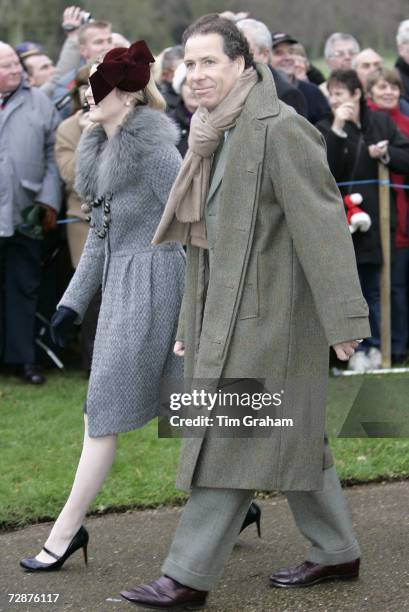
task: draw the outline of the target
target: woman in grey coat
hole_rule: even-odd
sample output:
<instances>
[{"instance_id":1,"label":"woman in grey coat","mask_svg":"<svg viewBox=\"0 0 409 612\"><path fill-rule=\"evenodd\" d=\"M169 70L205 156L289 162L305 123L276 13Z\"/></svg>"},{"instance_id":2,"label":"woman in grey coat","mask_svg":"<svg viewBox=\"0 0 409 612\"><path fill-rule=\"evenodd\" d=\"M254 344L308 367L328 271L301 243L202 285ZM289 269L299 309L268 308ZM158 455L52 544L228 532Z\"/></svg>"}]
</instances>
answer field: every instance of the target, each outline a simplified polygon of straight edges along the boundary
<instances>
[{"instance_id":1,"label":"woman in grey coat","mask_svg":"<svg viewBox=\"0 0 409 612\"><path fill-rule=\"evenodd\" d=\"M181 158L175 146L178 136L177 129L164 113L165 103L150 75L150 63L154 61L145 43L141 41L128 48L109 51L102 62L91 70L90 83L86 96L90 106L89 119L97 125L85 131L79 144L75 187L90 215L90 231L80 262L54 316L52 324L57 342L63 343L70 324L80 322L94 293L102 284L102 301L95 342L93 360L86 403L84 446L71 494L53 528L44 548L37 557L21 560L20 565L32 571L58 569L75 550L83 548L85 555L88 535L82 523L88 508L106 478L115 455L117 434L140 427L159 413L160 399L160 381L163 376L183 377L182 360L172 352L184 286L185 255L182 247L176 243L158 247L151 246L152 237L161 217L168 195L179 169Z\"/></svg>"}]
</instances>

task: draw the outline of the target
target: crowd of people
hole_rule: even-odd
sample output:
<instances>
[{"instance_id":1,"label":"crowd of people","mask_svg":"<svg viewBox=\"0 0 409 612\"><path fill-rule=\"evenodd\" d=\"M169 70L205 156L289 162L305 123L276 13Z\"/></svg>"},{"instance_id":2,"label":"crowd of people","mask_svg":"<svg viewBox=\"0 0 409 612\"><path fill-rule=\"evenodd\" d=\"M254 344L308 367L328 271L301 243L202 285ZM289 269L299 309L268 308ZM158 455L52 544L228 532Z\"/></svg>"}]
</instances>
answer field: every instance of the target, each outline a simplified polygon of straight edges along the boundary
<instances>
[{"instance_id":1,"label":"crowd of people","mask_svg":"<svg viewBox=\"0 0 409 612\"><path fill-rule=\"evenodd\" d=\"M89 125L89 109L85 95L91 67L95 61L114 48L129 48L130 42L103 20L93 20L79 6L65 8L61 24L66 36L56 66L38 42L24 41L14 48L6 42L0 42L0 255L1 277L0 315L2 328L0 338L0 361L32 385L44 382L41 366L42 353L36 341L44 319L50 318L72 272L78 267L89 230L86 213L81 208L82 202L74 187L77 150L83 132ZM290 33L271 31L266 25L245 13L235 14L227 12L222 16L234 21L247 40L254 60L267 66L273 77L279 99L316 126L326 140L329 167L337 182L349 184L340 187L345 203L346 220L352 234L362 291L369 306L372 337L364 341L349 361L348 368L363 371L380 366L380 274L383 261L380 237L379 201L377 179L379 162L389 169L393 185L391 189L392 323L392 358L394 363L404 363L408 357L409 339L409 193L407 189L409 170L409 19L400 23L397 32L397 58L394 69L385 68L382 56L372 49L361 49L359 42L352 34L335 32L324 43L324 58L329 70L327 79L309 60L304 45ZM184 47L179 44L159 53L153 66L153 74L166 104L166 112L179 128L177 148L183 158L188 150L191 119L200 103L188 83L189 64L184 63ZM101 290L99 286L82 318L80 338L84 369L90 371L94 340L101 300ZM64 262L64 244L68 244L70 263ZM55 349L47 333L44 338L49 347ZM371 179L375 182L363 185L358 182Z\"/></svg>"}]
</instances>

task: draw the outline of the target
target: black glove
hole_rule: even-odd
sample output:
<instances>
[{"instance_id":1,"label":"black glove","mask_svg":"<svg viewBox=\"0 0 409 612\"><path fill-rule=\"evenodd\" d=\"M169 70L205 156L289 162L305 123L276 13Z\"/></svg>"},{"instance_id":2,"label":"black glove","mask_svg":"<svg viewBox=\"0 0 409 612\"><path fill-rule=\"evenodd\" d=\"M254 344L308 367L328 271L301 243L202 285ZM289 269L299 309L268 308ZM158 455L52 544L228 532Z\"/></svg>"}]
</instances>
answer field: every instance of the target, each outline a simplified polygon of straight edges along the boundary
<instances>
[{"instance_id":1,"label":"black glove","mask_svg":"<svg viewBox=\"0 0 409 612\"><path fill-rule=\"evenodd\" d=\"M73 326L76 319L77 319L78 315L75 311L68 307L60 306L51 318L50 330L52 341L53 339L54 344L62 348L66 345L68 335Z\"/></svg>"}]
</instances>

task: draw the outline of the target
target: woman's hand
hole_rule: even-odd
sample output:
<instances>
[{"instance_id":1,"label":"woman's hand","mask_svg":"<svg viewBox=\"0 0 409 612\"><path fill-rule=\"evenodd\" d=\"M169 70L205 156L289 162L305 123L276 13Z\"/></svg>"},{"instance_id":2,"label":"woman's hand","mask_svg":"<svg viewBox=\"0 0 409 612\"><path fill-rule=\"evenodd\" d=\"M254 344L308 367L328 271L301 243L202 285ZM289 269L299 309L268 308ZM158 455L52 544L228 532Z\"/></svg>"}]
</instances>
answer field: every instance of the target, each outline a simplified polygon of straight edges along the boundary
<instances>
[{"instance_id":1,"label":"woman's hand","mask_svg":"<svg viewBox=\"0 0 409 612\"><path fill-rule=\"evenodd\" d=\"M184 357L185 350L185 346L184 342L176 341L174 347L173 351L176 355L180 357Z\"/></svg>"},{"instance_id":2,"label":"woman's hand","mask_svg":"<svg viewBox=\"0 0 409 612\"><path fill-rule=\"evenodd\" d=\"M344 128L346 121L352 121L354 118L354 104L350 102L345 102L338 107L334 112L334 118L332 126L336 131L342 132Z\"/></svg>"},{"instance_id":3,"label":"woman's hand","mask_svg":"<svg viewBox=\"0 0 409 612\"><path fill-rule=\"evenodd\" d=\"M377 143L378 144L373 144L368 146L368 152L371 158L376 159L380 159L388 155L388 146L389 142L388 140L384 140Z\"/></svg>"}]
</instances>

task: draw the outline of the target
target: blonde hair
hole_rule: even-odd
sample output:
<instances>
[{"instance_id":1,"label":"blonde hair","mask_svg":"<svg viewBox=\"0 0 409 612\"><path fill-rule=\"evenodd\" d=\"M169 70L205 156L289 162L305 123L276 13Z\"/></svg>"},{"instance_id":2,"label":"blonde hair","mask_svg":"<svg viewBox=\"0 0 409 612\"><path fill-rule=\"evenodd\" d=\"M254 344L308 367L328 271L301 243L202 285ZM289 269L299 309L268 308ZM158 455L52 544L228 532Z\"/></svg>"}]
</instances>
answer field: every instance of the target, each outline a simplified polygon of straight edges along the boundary
<instances>
[{"instance_id":1,"label":"blonde hair","mask_svg":"<svg viewBox=\"0 0 409 612\"><path fill-rule=\"evenodd\" d=\"M152 108L161 111L165 111L166 107L166 102L159 90L153 77L152 70L150 78L148 83L142 90L135 92L123 92L129 94L131 99L135 101L135 106L139 104L146 104ZM123 90L118 90L121 92Z\"/></svg>"}]
</instances>

